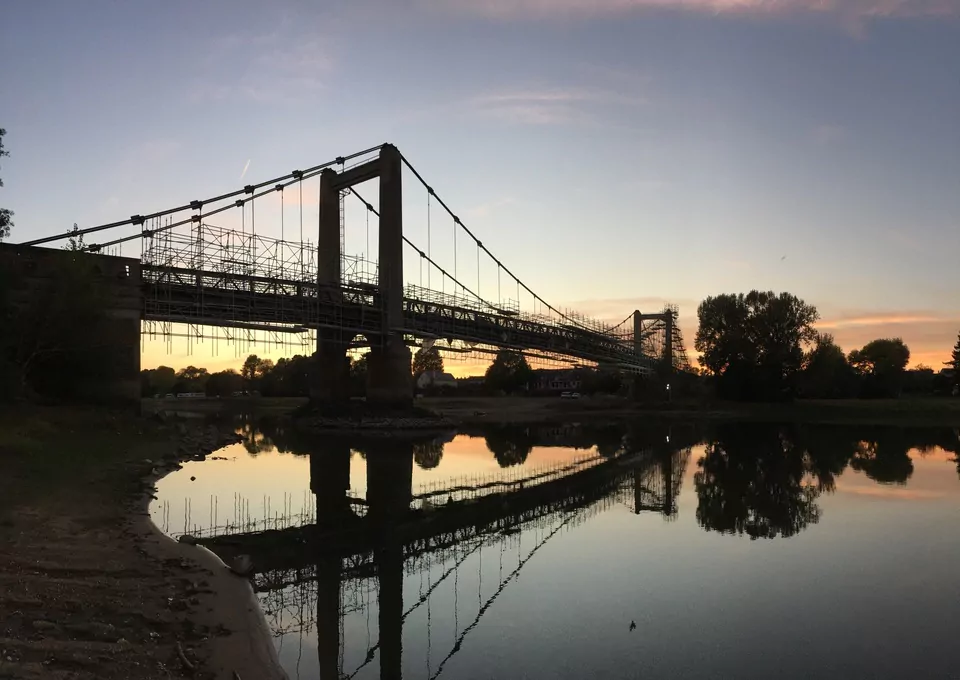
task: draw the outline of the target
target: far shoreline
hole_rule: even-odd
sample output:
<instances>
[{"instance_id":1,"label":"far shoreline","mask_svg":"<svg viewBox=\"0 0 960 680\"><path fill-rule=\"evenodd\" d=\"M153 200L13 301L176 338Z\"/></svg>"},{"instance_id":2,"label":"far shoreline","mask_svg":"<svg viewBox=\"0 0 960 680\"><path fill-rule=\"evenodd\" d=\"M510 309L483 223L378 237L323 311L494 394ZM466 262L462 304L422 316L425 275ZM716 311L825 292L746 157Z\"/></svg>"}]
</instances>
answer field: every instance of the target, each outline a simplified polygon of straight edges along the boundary
<instances>
[{"instance_id":1,"label":"far shoreline","mask_svg":"<svg viewBox=\"0 0 960 680\"><path fill-rule=\"evenodd\" d=\"M960 427L960 399L945 397L908 398L875 400L800 400L783 403L756 403L708 401L638 402L619 397L601 396L567 400L556 397L522 397L451 396L417 398L416 406L432 411L445 420L444 427L484 424L530 424L569 423L573 418L581 422L655 420L774 422L837 425L878 425L908 427ZM308 402L305 397L235 398L231 399L142 399L141 406L143 414L169 413L220 416L242 415L287 417ZM359 422L354 426L341 428L339 432L370 431ZM381 422L376 429L390 433Z\"/></svg>"}]
</instances>

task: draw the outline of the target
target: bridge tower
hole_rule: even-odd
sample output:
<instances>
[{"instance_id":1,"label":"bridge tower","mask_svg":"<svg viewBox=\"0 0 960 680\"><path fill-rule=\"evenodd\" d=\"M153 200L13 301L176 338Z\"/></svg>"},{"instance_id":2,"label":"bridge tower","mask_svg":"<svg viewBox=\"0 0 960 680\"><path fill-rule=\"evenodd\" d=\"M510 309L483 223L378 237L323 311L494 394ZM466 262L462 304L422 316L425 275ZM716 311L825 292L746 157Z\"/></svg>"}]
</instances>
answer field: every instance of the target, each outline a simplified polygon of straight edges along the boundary
<instances>
[{"instance_id":1,"label":"bridge tower","mask_svg":"<svg viewBox=\"0 0 960 680\"><path fill-rule=\"evenodd\" d=\"M342 244L340 230L341 213L340 192L357 184L376 178L380 180L380 217L378 287L381 324L380 332L369 338L371 344L367 373L367 399L369 403L394 407L408 406L412 403L413 389L410 351L405 345L403 335L403 236L402 213L402 160L399 150L391 144L381 146L379 157L340 173L328 168L321 175L318 256L318 283L321 290L336 291L341 283ZM323 403L339 403L349 398L349 361L346 354L354 332L336 329L319 329L317 344L317 382L311 394L315 401Z\"/></svg>"}]
</instances>

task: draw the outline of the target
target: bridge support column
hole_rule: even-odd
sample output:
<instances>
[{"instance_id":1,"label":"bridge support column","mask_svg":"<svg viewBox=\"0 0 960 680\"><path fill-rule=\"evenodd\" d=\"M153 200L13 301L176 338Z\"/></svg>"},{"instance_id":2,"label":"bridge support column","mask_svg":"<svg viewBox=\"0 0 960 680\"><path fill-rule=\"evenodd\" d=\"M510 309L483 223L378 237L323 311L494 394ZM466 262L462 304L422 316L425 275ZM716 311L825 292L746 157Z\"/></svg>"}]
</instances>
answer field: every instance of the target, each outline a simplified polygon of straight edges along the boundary
<instances>
[{"instance_id":1,"label":"bridge support column","mask_svg":"<svg viewBox=\"0 0 960 680\"><path fill-rule=\"evenodd\" d=\"M394 408L407 408L411 406L413 395L413 382L411 370L411 352L406 346L388 340L386 346L372 348L367 357L367 384L366 391L368 403Z\"/></svg>"},{"instance_id":2,"label":"bridge support column","mask_svg":"<svg viewBox=\"0 0 960 680\"><path fill-rule=\"evenodd\" d=\"M315 365L315 373L310 392L311 400L321 405L332 406L342 405L349 401L350 393L350 361L346 354L347 345L343 341L323 338L322 333L318 338L318 348L313 358Z\"/></svg>"},{"instance_id":3,"label":"bridge support column","mask_svg":"<svg viewBox=\"0 0 960 680\"><path fill-rule=\"evenodd\" d=\"M663 361L668 371L673 369L673 350L672 341L674 320L673 313L667 309L664 316L665 332L665 337L663 353Z\"/></svg>"},{"instance_id":4,"label":"bridge support column","mask_svg":"<svg viewBox=\"0 0 960 680\"><path fill-rule=\"evenodd\" d=\"M402 159L397 147L387 144L382 147L380 153L380 201L378 286L383 307L381 345L372 349L368 361L368 376L367 401L391 407L408 407L412 404L413 386L411 371L411 354L403 340L403 239L402 216Z\"/></svg>"}]
</instances>

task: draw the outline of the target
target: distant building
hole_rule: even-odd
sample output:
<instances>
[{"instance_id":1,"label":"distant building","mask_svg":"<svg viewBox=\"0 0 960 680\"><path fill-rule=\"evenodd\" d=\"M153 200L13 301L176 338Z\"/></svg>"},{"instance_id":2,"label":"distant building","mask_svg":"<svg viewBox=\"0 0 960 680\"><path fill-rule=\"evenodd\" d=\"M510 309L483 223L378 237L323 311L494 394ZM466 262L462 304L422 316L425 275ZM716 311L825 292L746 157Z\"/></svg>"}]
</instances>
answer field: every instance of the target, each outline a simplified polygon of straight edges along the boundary
<instances>
[{"instance_id":1,"label":"distant building","mask_svg":"<svg viewBox=\"0 0 960 680\"><path fill-rule=\"evenodd\" d=\"M579 391L583 384L581 372L573 369L540 369L533 372L534 376L531 386L533 391L543 393L554 393L568 391Z\"/></svg>"},{"instance_id":2,"label":"distant building","mask_svg":"<svg viewBox=\"0 0 960 680\"><path fill-rule=\"evenodd\" d=\"M457 381L451 374L439 371L426 371L418 377L416 385L419 390L436 390L457 388Z\"/></svg>"}]
</instances>

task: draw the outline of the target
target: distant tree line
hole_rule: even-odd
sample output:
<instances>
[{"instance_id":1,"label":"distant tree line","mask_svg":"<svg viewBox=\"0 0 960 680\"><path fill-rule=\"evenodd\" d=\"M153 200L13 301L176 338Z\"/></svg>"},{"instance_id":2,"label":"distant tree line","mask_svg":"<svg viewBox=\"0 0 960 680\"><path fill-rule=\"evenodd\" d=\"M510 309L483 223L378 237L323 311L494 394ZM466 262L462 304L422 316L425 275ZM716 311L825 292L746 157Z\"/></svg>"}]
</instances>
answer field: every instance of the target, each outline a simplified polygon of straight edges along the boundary
<instances>
[{"instance_id":1,"label":"distant tree line","mask_svg":"<svg viewBox=\"0 0 960 680\"><path fill-rule=\"evenodd\" d=\"M936 374L931 368L919 367L913 371L906 371L911 352L901 338L878 338L846 355L830 335L817 332L814 325L820 317L815 307L788 293L751 291L747 294L727 294L706 298L698 308L699 326L695 343L704 372L712 381L720 398L745 401L782 401L798 398L893 398L907 392L950 392L958 379L956 371L952 379ZM951 364L960 369L960 343L959 339Z\"/></svg>"},{"instance_id":2,"label":"distant tree line","mask_svg":"<svg viewBox=\"0 0 960 680\"><path fill-rule=\"evenodd\" d=\"M240 371L229 369L212 373L202 367L188 366L177 371L166 366L141 371L141 391L144 396L191 393L202 393L210 397L227 397L239 393L257 394L274 397L309 397L314 365L310 357L299 355L289 358L281 358L275 363L269 359L262 359L256 355L249 355L244 362Z\"/></svg>"}]
</instances>

